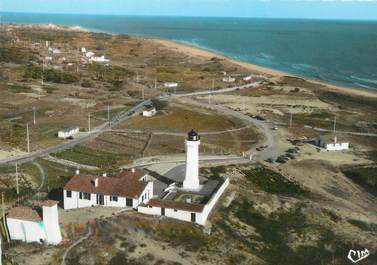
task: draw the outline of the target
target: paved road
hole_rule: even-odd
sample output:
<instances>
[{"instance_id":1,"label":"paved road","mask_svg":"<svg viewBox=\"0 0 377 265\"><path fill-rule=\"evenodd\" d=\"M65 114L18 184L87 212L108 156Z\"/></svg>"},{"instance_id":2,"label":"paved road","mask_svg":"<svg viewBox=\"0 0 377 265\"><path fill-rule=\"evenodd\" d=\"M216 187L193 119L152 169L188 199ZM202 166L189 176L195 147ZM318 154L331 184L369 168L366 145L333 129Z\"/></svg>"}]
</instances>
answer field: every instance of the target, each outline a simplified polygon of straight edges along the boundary
<instances>
[{"instance_id":1,"label":"paved road","mask_svg":"<svg viewBox=\"0 0 377 265\"><path fill-rule=\"evenodd\" d=\"M262 151L257 151L255 147L250 149L246 154L253 154L253 160L265 160L269 158L276 159L279 155L277 146L274 139L273 130L271 129L272 125L265 121L258 120L247 115L239 111L235 111L226 107L221 105L217 105L200 102L194 100L190 100L189 103L194 104L200 107L208 108L213 109L223 114L232 116L244 121L249 124L256 126L264 136L264 141L258 145L265 146L269 146Z\"/></svg>"},{"instance_id":2,"label":"paved road","mask_svg":"<svg viewBox=\"0 0 377 265\"><path fill-rule=\"evenodd\" d=\"M129 110L117 115L117 116L113 117L110 123L107 122L95 128L83 136L72 140L68 140L61 144L57 145L41 150L12 157L5 158L0 160L0 164L13 164L17 163L19 164L33 161L38 158L47 156L47 155L67 149L96 137L104 132L108 129L123 121L128 119L130 113L135 112L135 113L141 111L144 107L152 102L149 100L145 100L135 106Z\"/></svg>"}]
</instances>

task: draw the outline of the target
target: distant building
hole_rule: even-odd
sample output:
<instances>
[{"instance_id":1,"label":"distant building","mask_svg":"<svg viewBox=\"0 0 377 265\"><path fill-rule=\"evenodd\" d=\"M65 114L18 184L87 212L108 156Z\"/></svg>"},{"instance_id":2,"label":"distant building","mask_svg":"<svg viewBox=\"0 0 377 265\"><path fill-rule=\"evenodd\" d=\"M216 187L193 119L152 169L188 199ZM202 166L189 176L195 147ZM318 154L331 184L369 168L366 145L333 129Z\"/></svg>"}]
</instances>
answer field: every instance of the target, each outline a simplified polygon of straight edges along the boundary
<instances>
[{"instance_id":1,"label":"distant building","mask_svg":"<svg viewBox=\"0 0 377 265\"><path fill-rule=\"evenodd\" d=\"M178 83L174 82L166 82L165 84L164 82L164 87L167 88L177 88L178 87Z\"/></svg>"},{"instance_id":2,"label":"distant building","mask_svg":"<svg viewBox=\"0 0 377 265\"><path fill-rule=\"evenodd\" d=\"M243 81L248 81L252 80L253 76L252 78L252 75L250 75L245 77L244 76Z\"/></svg>"},{"instance_id":3,"label":"distant building","mask_svg":"<svg viewBox=\"0 0 377 265\"><path fill-rule=\"evenodd\" d=\"M229 76L227 77L226 77L222 79L224 81L222 82L229 83L234 83L236 80L236 78Z\"/></svg>"},{"instance_id":4,"label":"distant building","mask_svg":"<svg viewBox=\"0 0 377 265\"><path fill-rule=\"evenodd\" d=\"M64 209L84 208L94 206L123 207L130 207L137 208L139 204L149 200L153 195L153 182L148 182L148 177L146 173L139 169L132 169L130 170L124 170L115 176L102 176L82 175L78 174L72 177L70 181L64 186L63 196L64 198Z\"/></svg>"},{"instance_id":5,"label":"distant building","mask_svg":"<svg viewBox=\"0 0 377 265\"><path fill-rule=\"evenodd\" d=\"M88 58L90 58L94 56L96 54L93 52L87 51L89 52L86 52L85 56Z\"/></svg>"},{"instance_id":6,"label":"distant building","mask_svg":"<svg viewBox=\"0 0 377 265\"><path fill-rule=\"evenodd\" d=\"M142 116L145 117L152 117L157 113L156 108L150 105L149 105L147 106L146 106L142 113Z\"/></svg>"},{"instance_id":7,"label":"distant building","mask_svg":"<svg viewBox=\"0 0 377 265\"><path fill-rule=\"evenodd\" d=\"M52 49L52 53L55 54L61 54L61 51L60 50L55 48L56 49Z\"/></svg>"},{"instance_id":8,"label":"distant building","mask_svg":"<svg viewBox=\"0 0 377 265\"><path fill-rule=\"evenodd\" d=\"M98 57L94 57L94 56L90 58L89 61L92 62L109 62L110 60L105 58L105 56Z\"/></svg>"},{"instance_id":9,"label":"distant building","mask_svg":"<svg viewBox=\"0 0 377 265\"><path fill-rule=\"evenodd\" d=\"M349 142L343 141L341 138L339 142L339 140L338 137L331 134L326 134L328 135L322 135L317 137L316 140L316 145L327 150L328 151L336 151L345 150L349 149Z\"/></svg>"},{"instance_id":10,"label":"distant building","mask_svg":"<svg viewBox=\"0 0 377 265\"><path fill-rule=\"evenodd\" d=\"M41 203L42 209L42 218L38 212L30 207L24 206L18 206L11 209L6 218L7 226L11 240L18 240L30 243L31 242L36 242L40 243L44 242L50 244L59 244L62 240L62 238L58 218L58 211L57 206L58 202L49 200Z\"/></svg>"},{"instance_id":11,"label":"distant building","mask_svg":"<svg viewBox=\"0 0 377 265\"><path fill-rule=\"evenodd\" d=\"M86 53L87 51L85 47L82 47L81 50L82 53Z\"/></svg>"},{"instance_id":12,"label":"distant building","mask_svg":"<svg viewBox=\"0 0 377 265\"><path fill-rule=\"evenodd\" d=\"M58 132L58 138L65 139L72 137L76 134L79 133L79 127L69 127L71 128L67 128Z\"/></svg>"}]
</instances>

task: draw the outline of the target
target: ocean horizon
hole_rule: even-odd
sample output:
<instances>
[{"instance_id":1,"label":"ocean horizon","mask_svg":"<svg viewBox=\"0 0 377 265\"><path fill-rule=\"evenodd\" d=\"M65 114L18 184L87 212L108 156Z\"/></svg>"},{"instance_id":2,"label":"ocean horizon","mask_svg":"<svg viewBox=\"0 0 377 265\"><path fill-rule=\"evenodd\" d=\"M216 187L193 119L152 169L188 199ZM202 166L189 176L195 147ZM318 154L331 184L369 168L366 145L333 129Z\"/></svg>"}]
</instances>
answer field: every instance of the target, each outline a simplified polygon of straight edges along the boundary
<instances>
[{"instance_id":1,"label":"ocean horizon","mask_svg":"<svg viewBox=\"0 0 377 265\"><path fill-rule=\"evenodd\" d=\"M297 76L349 87L377 90L377 21L359 20L284 19L274 18L193 17L102 15L11 13L0 13L2 23L33 24L53 24L69 26L79 26L92 31L116 34L124 34L166 39L201 48L238 60L286 72Z\"/></svg>"}]
</instances>

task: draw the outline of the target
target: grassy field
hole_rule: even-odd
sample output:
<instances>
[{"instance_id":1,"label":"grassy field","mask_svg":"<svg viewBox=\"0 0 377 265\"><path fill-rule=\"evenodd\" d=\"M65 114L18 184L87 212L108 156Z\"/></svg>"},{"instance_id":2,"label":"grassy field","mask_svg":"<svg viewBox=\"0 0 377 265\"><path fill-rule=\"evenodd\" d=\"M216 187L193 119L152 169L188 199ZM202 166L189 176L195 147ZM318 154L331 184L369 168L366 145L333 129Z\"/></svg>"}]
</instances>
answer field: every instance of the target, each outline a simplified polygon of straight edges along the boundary
<instances>
[{"instance_id":1,"label":"grassy field","mask_svg":"<svg viewBox=\"0 0 377 265\"><path fill-rule=\"evenodd\" d=\"M354 167L356 168L352 168L344 169L343 172L346 176L356 183L375 196L377 196L377 167Z\"/></svg>"},{"instance_id":2,"label":"grassy field","mask_svg":"<svg viewBox=\"0 0 377 265\"><path fill-rule=\"evenodd\" d=\"M288 180L283 176L277 173L263 167L257 167L257 168L246 170L241 171L246 177L250 181L261 189L269 193L276 194L291 196L301 196L307 194L307 192L297 184Z\"/></svg>"},{"instance_id":3,"label":"grassy field","mask_svg":"<svg viewBox=\"0 0 377 265\"><path fill-rule=\"evenodd\" d=\"M92 149L83 145L77 145L72 148L55 154L53 155L57 157L86 165L95 166L104 169L108 169L116 167L121 160L122 159L121 155L116 154L103 151L97 150Z\"/></svg>"},{"instance_id":4,"label":"grassy field","mask_svg":"<svg viewBox=\"0 0 377 265\"><path fill-rule=\"evenodd\" d=\"M126 128L159 130L166 130L178 132L187 132L193 128L199 131L210 131L223 130L241 127L242 123L238 121L207 111L196 110L192 108L188 108L180 107L174 104L170 104L164 111L159 113L155 116L150 118L144 118L140 116L136 116L121 126Z\"/></svg>"}]
</instances>

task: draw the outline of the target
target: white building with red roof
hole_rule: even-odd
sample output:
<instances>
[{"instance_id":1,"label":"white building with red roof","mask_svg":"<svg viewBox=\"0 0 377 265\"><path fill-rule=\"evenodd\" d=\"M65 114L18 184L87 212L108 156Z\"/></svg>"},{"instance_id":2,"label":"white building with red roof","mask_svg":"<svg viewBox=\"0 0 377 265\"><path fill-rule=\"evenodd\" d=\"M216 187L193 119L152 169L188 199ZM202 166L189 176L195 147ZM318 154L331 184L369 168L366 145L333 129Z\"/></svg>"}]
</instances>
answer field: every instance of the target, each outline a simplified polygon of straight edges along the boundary
<instances>
[{"instance_id":1,"label":"white building with red roof","mask_svg":"<svg viewBox=\"0 0 377 265\"><path fill-rule=\"evenodd\" d=\"M62 240L58 217L57 201L49 200L41 203L42 212L40 214L37 210L27 206L16 206L10 210L6 217L7 226L9 234L11 240L18 240L30 243L31 242L54 244L59 244Z\"/></svg>"},{"instance_id":2,"label":"white building with red roof","mask_svg":"<svg viewBox=\"0 0 377 265\"><path fill-rule=\"evenodd\" d=\"M114 176L103 176L83 175L77 174L71 178L69 182L64 187L63 195L64 199L63 209L69 209L82 208L94 206L123 207L131 207L136 208L141 203L148 201L153 195L153 182L148 181L148 175L143 171L135 168L130 170L124 170Z\"/></svg>"}]
</instances>

